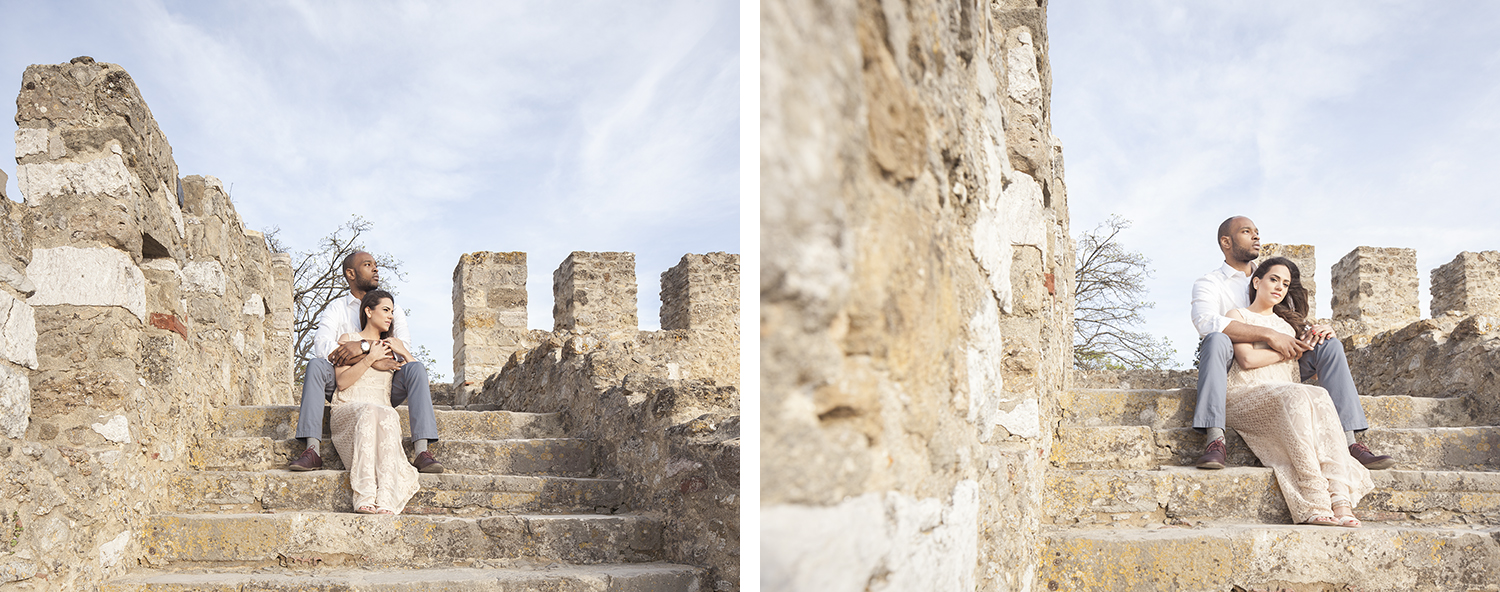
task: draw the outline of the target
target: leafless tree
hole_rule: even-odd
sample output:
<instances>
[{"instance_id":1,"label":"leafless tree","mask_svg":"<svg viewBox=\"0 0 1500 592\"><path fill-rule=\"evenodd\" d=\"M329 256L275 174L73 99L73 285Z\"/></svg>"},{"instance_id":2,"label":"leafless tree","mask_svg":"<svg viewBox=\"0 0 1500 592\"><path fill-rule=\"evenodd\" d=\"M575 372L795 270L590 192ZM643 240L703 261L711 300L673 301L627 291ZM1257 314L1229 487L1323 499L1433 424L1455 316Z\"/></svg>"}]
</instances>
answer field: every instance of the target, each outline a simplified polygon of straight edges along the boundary
<instances>
[{"instance_id":1,"label":"leafless tree","mask_svg":"<svg viewBox=\"0 0 1500 592\"><path fill-rule=\"evenodd\" d=\"M1154 303L1141 300L1146 292L1144 280L1151 277L1150 260L1139 253L1126 250L1117 241L1119 234L1130 225L1129 221L1113 215L1096 228L1081 235L1077 247L1075 326L1074 347L1075 367L1086 370L1136 368L1162 369L1175 367L1172 357L1175 353L1168 340L1132 329L1144 322L1140 311L1154 307Z\"/></svg>"},{"instance_id":2,"label":"leafless tree","mask_svg":"<svg viewBox=\"0 0 1500 592\"><path fill-rule=\"evenodd\" d=\"M318 318L329 305L349 289L342 271L342 262L349 254L367 250L360 237L374 228L372 223L357 215L320 240L315 248L293 254L293 266L294 338L293 357L296 378L300 382L313 346L313 338L318 328ZM394 282L406 280L401 261L386 253L373 254L381 270L382 288L395 294ZM431 355L425 346L418 346L412 353L428 367L430 378L441 380L442 376L433 372ZM265 233L272 252L288 252L279 237L279 227Z\"/></svg>"}]
</instances>

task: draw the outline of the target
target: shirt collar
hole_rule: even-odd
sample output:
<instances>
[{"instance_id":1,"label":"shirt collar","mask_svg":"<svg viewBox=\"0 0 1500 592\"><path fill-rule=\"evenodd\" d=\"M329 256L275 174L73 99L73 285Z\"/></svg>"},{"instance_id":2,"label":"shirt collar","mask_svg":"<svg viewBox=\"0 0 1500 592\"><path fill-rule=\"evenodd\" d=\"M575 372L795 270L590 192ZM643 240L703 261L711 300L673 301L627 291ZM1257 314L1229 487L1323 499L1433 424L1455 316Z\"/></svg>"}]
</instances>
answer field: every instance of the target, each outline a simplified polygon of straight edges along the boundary
<instances>
[{"instance_id":1,"label":"shirt collar","mask_svg":"<svg viewBox=\"0 0 1500 592\"><path fill-rule=\"evenodd\" d=\"M1219 272L1227 279L1237 276L1242 277L1249 277L1238 270L1232 267L1226 262L1219 268ZM1258 266L1256 261L1251 261L1251 273L1253 274Z\"/></svg>"}]
</instances>

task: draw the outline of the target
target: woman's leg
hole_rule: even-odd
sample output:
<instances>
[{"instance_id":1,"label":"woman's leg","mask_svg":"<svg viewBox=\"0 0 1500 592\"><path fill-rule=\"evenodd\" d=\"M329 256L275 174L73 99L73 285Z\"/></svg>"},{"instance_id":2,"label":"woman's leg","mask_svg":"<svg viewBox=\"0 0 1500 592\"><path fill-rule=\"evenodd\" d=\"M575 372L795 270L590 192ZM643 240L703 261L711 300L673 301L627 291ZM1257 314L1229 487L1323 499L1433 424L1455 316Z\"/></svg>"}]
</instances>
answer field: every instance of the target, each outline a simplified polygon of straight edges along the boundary
<instances>
[{"instance_id":1,"label":"woman's leg","mask_svg":"<svg viewBox=\"0 0 1500 592\"><path fill-rule=\"evenodd\" d=\"M363 507L376 505L377 483L375 473L375 458L371 444L375 439L378 420L371 411L375 409L373 405L362 403L344 403L335 408L334 427L334 439L335 447L349 472L353 507L357 510Z\"/></svg>"}]
</instances>

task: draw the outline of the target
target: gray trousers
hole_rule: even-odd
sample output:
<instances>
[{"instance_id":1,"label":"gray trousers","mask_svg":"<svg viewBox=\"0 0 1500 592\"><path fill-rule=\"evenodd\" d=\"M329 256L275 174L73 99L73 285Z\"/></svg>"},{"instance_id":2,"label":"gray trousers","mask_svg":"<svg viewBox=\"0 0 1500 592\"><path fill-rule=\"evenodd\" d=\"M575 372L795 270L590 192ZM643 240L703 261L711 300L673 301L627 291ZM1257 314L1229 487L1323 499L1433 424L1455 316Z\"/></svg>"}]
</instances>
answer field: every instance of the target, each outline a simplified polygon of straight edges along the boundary
<instances>
[{"instance_id":1,"label":"gray trousers","mask_svg":"<svg viewBox=\"0 0 1500 592\"><path fill-rule=\"evenodd\" d=\"M421 362L408 362L392 376L391 403L394 408L404 402L408 405L412 439L438 440L438 434L430 391L427 371ZM323 438L323 423L325 402L331 399L336 387L334 368L327 359L318 358L308 361L304 382L296 438Z\"/></svg>"},{"instance_id":2,"label":"gray trousers","mask_svg":"<svg viewBox=\"0 0 1500 592\"><path fill-rule=\"evenodd\" d=\"M1337 338L1327 340L1305 353L1299 360L1301 380L1306 381L1314 375L1318 376L1320 386L1328 392L1337 411L1344 431L1362 432L1369 427L1353 380L1348 367L1345 350ZM1211 427L1225 428L1225 409L1227 374L1233 359L1233 345L1228 336L1215 331L1204 338L1199 351L1197 403L1192 426L1201 432Z\"/></svg>"}]
</instances>

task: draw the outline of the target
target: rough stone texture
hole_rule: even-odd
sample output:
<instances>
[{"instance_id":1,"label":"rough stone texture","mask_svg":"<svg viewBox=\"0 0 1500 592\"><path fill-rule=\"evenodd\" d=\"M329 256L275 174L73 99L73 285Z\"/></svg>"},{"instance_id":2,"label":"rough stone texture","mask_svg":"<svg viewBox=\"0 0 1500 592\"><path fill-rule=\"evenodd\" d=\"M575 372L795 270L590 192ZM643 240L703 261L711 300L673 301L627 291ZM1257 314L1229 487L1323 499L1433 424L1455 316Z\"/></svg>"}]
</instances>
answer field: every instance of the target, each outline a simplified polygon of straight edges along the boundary
<instances>
[{"instance_id":1,"label":"rough stone texture","mask_svg":"<svg viewBox=\"0 0 1500 592\"><path fill-rule=\"evenodd\" d=\"M662 330L737 331L739 324L739 280L740 271L738 255L717 252L701 255L685 254L678 264L661 274L661 301L660 324Z\"/></svg>"},{"instance_id":2,"label":"rough stone texture","mask_svg":"<svg viewBox=\"0 0 1500 592\"><path fill-rule=\"evenodd\" d=\"M1031 589L1039 558L1042 485L1058 397L1071 364L1073 265L1060 144L1051 134L1046 2L844 1L776 0L761 3L761 477L762 531L763 580L786 590ZM798 560L782 548L817 550L815 559Z\"/></svg>"},{"instance_id":3,"label":"rough stone texture","mask_svg":"<svg viewBox=\"0 0 1500 592\"><path fill-rule=\"evenodd\" d=\"M0 290L15 301L4 308L4 354L0 364L0 428L16 442L0 445L0 515L19 517L14 543L0 561L0 572L27 590L89 589L139 564L144 520L169 499L171 473L183 469L215 406L261 403L290 390L289 354L266 351L276 318L290 319L290 273L282 284L272 278L272 258L260 233L246 230L216 179L191 176L179 182L170 147L129 76L118 66L80 57L70 63L27 68L17 103L17 178L25 204L0 203ZM246 311L246 304L259 301L261 309Z\"/></svg>"},{"instance_id":4,"label":"rough stone texture","mask_svg":"<svg viewBox=\"0 0 1500 592\"><path fill-rule=\"evenodd\" d=\"M1415 249L1362 247L1353 250L1332 267L1332 312L1336 331L1345 341L1360 345L1367 342L1369 336L1388 330L1400 328L1419 319L1419 279Z\"/></svg>"},{"instance_id":5,"label":"rough stone texture","mask_svg":"<svg viewBox=\"0 0 1500 592\"><path fill-rule=\"evenodd\" d=\"M1315 247L1311 245L1286 245L1275 243L1264 243L1261 248L1260 257L1255 261L1258 263L1272 257L1284 257L1290 259L1298 266L1301 283L1308 293L1310 310L1316 311L1317 307L1315 274L1317 269L1316 264Z\"/></svg>"},{"instance_id":6,"label":"rough stone texture","mask_svg":"<svg viewBox=\"0 0 1500 592\"><path fill-rule=\"evenodd\" d=\"M109 248L78 248L67 245L53 248L34 250L26 273L40 288L28 301L33 306L64 305L95 306L117 306L125 308L143 321L145 317L145 280L139 267L124 252Z\"/></svg>"},{"instance_id":7,"label":"rough stone texture","mask_svg":"<svg viewBox=\"0 0 1500 592\"><path fill-rule=\"evenodd\" d=\"M1500 315L1500 252L1495 251L1471 252L1466 251L1459 254L1449 263L1432 270L1430 279L1431 293L1430 311L1434 318L1450 313Z\"/></svg>"},{"instance_id":8,"label":"rough stone texture","mask_svg":"<svg viewBox=\"0 0 1500 592\"><path fill-rule=\"evenodd\" d=\"M554 305L553 312L555 332L568 331L618 337L632 335L638 330L634 254L619 252L580 252L572 252L554 273Z\"/></svg>"},{"instance_id":9,"label":"rough stone texture","mask_svg":"<svg viewBox=\"0 0 1500 592\"><path fill-rule=\"evenodd\" d=\"M526 254L521 252L501 253L481 251L462 255L453 273L453 363L455 404L467 403L467 394L482 387L485 379L501 370L512 353L533 347L527 327Z\"/></svg>"},{"instance_id":10,"label":"rough stone texture","mask_svg":"<svg viewBox=\"0 0 1500 592\"><path fill-rule=\"evenodd\" d=\"M700 344L694 331L659 331L667 339L653 339L649 331L632 341L619 341L587 335L551 334L533 350L515 354L502 372L487 380L481 400L514 411L561 413L571 436L594 439L599 447L596 463L603 476L623 478L627 486L624 506L662 518L665 559L705 567L713 589L739 590L739 473L740 451L738 382L718 383L708 379L685 380L668 378L680 363L668 361ZM738 357L735 350L716 350L720 357Z\"/></svg>"},{"instance_id":11,"label":"rough stone texture","mask_svg":"<svg viewBox=\"0 0 1500 592\"><path fill-rule=\"evenodd\" d=\"M2 170L0 170L0 200L8 200L8 193L7 189L8 177L6 173ZM17 150L21 149L18 144Z\"/></svg>"},{"instance_id":12,"label":"rough stone texture","mask_svg":"<svg viewBox=\"0 0 1500 592\"><path fill-rule=\"evenodd\" d=\"M1364 347L1347 352L1351 371L1360 393L1368 395L1408 395L1428 397L1463 397L1466 413L1479 425L1500 425L1500 329L1500 318L1488 315L1463 316L1449 313L1435 318L1418 321L1398 330L1377 335Z\"/></svg>"}]
</instances>

